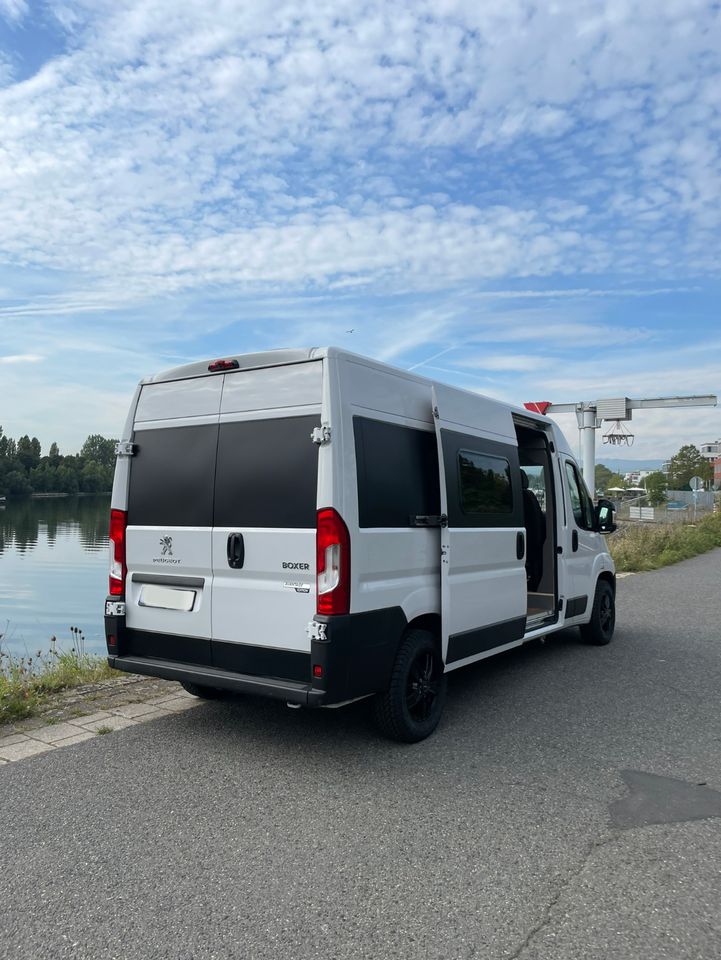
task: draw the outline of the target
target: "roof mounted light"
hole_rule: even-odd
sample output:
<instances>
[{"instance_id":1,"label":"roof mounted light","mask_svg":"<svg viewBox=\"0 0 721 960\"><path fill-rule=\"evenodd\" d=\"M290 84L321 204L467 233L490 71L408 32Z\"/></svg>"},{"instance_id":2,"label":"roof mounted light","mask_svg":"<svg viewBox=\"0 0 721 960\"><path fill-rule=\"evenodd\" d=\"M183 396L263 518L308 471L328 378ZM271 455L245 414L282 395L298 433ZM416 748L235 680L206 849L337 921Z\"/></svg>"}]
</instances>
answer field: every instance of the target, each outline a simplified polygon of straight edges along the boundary
<instances>
[{"instance_id":1,"label":"roof mounted light","mask_svg":"<svg viewBox=\"0 0 721 960\"><path fill-rule=\"evenodd\" d=\"M208 367L209 372L216 372L234 369L239 369L239 363L237 359L219 359L210 363Z\"/></svg>"}]
</instances>

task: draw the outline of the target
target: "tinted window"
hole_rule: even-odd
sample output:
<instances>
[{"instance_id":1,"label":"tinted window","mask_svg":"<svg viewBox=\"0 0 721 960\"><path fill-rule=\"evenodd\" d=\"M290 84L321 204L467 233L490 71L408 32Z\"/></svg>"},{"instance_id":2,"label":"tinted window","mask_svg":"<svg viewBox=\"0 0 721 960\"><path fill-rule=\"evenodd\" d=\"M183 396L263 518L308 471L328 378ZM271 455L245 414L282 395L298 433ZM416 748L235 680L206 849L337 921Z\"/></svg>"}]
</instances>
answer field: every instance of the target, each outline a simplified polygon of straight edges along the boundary
<instances>
[{"instance_id":1,"label":"tinted window","mask_svg":"<svg viewBox=\"0 0 721 960\"><path fill-rule=\"evenodd\" d=\"M135 435L136 452L131 460L128 511L128 523L132 525L195 526L210 527L212 523L214 470L218 430L217 424L138 430Z\"/></svg>"},{"instance_id":2,"label":"tinted window","mask_svg":"<svg viewBox=\"0 0 721 960\"><path fill-rule=\"evenodd\" d=\"M508 443L451 431L444 428L441 432L445 467L449 525L453 527L523 527L523 504L517 446Z\"/></svg>"},{"instance_id":3,"label":"tinted window","mask_svg":"<svg viewBox=\"0 0 721 960\"><path fill-rule=\"evenodd\" d=\"M439 472L436 439L434 433L355 416L354 423L360 527L409 527L409 517L420 515L436 515L440 514Z\"/></svg>"},{"instance_id":4,"label":"tinted window","mask_svg":"<svg viewBox=\"0 0 721 960\"><path fill-rule=\"evenodd\" d=\"M566 469L571 507L577 526L583 529L592 529L594 522L594 512L592 502L583 482L574 464L566 460Z\"/></svg>"},{"instance_id":5,"label":"tinted window","mask_svg":"<svg viewBox=\"0 0 721 960\"><path fill-rule=\"evenodd\" d=\"M214 526L231 527L316 528L318 447L311 440L311 431L320 424L318 415L222 423L220 427L216 473Z\"/></svg>"},{"instance_id":6,"label":"tinted window","mask_svg":"<svg viewBox=\"0 0 721 960\"><path fill-rule=\"evenodd\" d=\"M513 513L513 498L511 482L510 467L508 460L473 451L461 450L458 455L458 466L460 482L461 508L465 514L490 514Z\"/></svg>"}]
</instances>

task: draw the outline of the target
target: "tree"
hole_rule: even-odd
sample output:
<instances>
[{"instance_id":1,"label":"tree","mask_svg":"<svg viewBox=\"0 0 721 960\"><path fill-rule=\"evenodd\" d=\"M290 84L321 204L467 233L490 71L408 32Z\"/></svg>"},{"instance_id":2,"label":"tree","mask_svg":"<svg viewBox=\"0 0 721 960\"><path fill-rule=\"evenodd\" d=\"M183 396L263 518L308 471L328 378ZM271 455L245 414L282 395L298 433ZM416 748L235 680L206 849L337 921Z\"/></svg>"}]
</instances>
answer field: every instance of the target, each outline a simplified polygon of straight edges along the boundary
<instances>
[{"instance_id":1,"label":"tree","mask_svg":"<svg viewBox=\"0 0 721 960\"><path fill-rule=\"evenodd\" d=\"M26 496L32 492L32 488L27 476L20 470L11 470L5 478L4 482L5 488L8 494L18 496Z\"/></svg>"},{"instance_id":2,"label":"tree","mask_svg":"<svg viewBox=\"0 0 721 960\"><path fill-rule=\"evenodd\" d=\"M704 458L696 446L692 445L684 445L670 461L668 477L668 485L671 490L690 490L690 480L696 475L706 482L713 481L713 464Z\"/></svg>"},{"instance_id":3,"label":"tree","mask_svg":"<svg viewBox=\"0 0 721 960\"><path fill-rule=\"evenodd\" d=\"M596 489L604 491L611 485L610 479L613 475L612 471L602 463L597 463L595 470L595 485Z\"/></svg>"},{"instance_id":4,"label":"tree","mask_svg":"<svg viewBox=\"0 0 721 960\"><path fill-rule=\"evenodd\" d=\"M115 462L115 450L116 440L105 438L101 435L96 434L88 436L81 449L80 454L85 461L93 461L107 467L113 467Z\"/></svg>"},{"instance_id":5,"label":"tree","mask_svg":"<svg viewBox=\"0 0 721 960\"><path fill-rule=\"evenodd\" d=\"M36 437L30 439L26 434L17 441L17 451L16 455L26 472L28 472L39 464L41 452L41 448L40 443Z\"/></svg>"},{"instance_id":6,"label":"tree","mask_svg":"<svg viewBox=\"0 0 721 960\"><path fill-rule=\"evenodd\" d=\"M60 458L60 454L58 445L55 441L50 446L48 455L50 460L53 465L57 465Z\"/></svg>"},{"instance_id":7,"label":"tree","mask_svg":"<svg viewBox=\"0 0 721 960\"><path fill-rule=\"evenodd\" d=\"M666 502L666 491L668 483L666 476L660 471L656 471L649 474L643 482L647 493L650 506L659 506Z\"/></svg>"}]
</instances>

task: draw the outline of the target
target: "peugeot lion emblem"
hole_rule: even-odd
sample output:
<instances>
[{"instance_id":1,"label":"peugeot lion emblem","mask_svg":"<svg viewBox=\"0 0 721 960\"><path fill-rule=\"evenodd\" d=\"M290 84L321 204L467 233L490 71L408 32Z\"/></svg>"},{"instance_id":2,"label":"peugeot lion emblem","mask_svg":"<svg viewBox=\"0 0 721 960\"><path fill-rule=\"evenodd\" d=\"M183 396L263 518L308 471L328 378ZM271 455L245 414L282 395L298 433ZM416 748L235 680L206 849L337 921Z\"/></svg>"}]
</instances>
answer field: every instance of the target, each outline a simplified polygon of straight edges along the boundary
<instances>
[{"instance_id":1,"label":"peugeot lion emblem","mask_svg":"<svg viewBox=\"0 0 721 960\"><path fill-rule=\"evenodd\" d=\"M162 548L161 552L161 556L173 556L172 547L172 536L165 536L160 539L160 544Z\"/></svg>"}]
</instances>

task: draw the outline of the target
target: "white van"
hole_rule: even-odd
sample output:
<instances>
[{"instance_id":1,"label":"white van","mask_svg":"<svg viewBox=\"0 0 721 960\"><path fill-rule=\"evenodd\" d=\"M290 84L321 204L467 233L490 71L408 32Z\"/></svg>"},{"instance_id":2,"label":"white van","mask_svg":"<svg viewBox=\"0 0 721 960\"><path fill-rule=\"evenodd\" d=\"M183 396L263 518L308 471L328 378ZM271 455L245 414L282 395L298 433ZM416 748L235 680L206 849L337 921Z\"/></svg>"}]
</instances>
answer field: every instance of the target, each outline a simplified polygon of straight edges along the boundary
<instances>
[{"instance_id":1,"label":"white van","mask_svg":"<svg viewBox=\"0 0 721 960\"><path fill-rule=\"evenodd\" d=\"M109 663L115 669L173 679L200 697L216 697L227 691L266 695L304 706L336 705L372 695L380 727L392 738L413 743L431 734L440 719L448 672L574 624L591 644L608 644L615 628L615 572L601 534L614 530L612 505L604 500L595 509L564 437L549 418L399 370L337 348L279 350L187 365L140 382L118 448L110 526L110 589L105 618Z\"/></svg>"}]
</instances>

